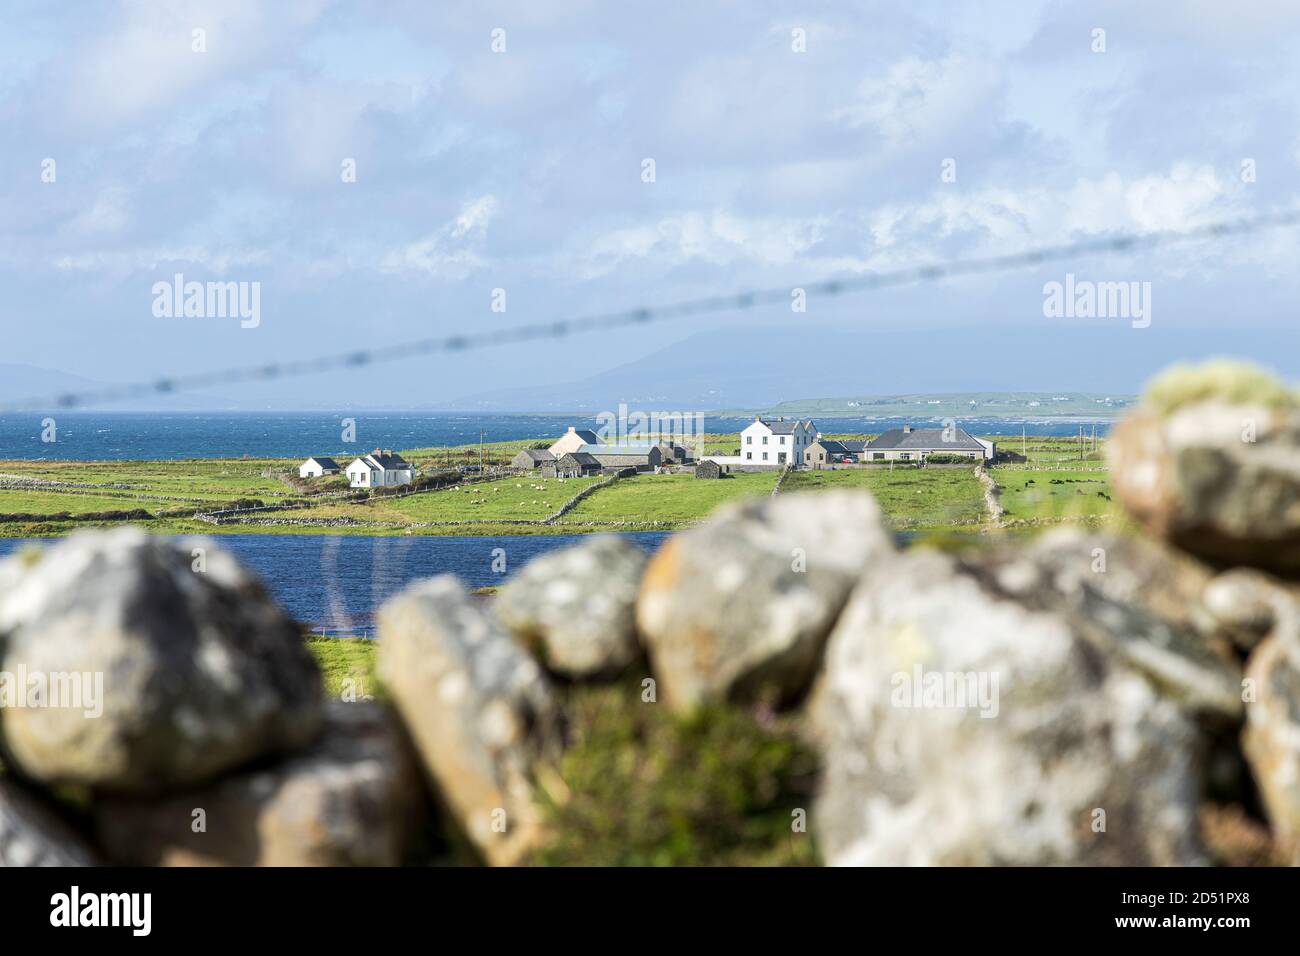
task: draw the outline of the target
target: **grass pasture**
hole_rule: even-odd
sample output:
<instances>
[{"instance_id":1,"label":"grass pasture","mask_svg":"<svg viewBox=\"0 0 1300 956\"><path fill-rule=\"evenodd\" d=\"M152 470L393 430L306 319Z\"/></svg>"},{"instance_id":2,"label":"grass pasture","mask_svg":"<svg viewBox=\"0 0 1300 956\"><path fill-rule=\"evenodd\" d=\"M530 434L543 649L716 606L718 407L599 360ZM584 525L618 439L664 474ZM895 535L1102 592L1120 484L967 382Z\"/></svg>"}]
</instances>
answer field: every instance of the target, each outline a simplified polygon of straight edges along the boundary
<instances>
[{"instance_id":1,"label":"grass pasture","mask_svg":"<svg viewBox=\"0 0 1300 956\"><path fill-rule=\"evenodd\" d=\"M665 523L675 528L701 519L722 503L744 497L769 495L778 477L775 472L759 473L738 473L726 478L713 480L697 479L690 473L667 475L642 475L615 483L592 494L556 523L557 528L567 523L636 521Z\"/></svg>"},{"instance_id":2,"label":"grass pasture","mask_svg":"<svg viewBox=\"0 0 1300 956\"><path fill-rule=\"evenodd\" d=\"M897 530L970 528L983 522L986 517L982 488L971 468L897 468L892 471L887 468L873 467L795 472L790 474L783 486L783 493L834 488L859 488L869 491L877 500L891 526Z\"/></svg>"},{"instance_id":3,"label":"grass pasture","mask_svg":"<svg viewBox=\"0 0 1300 956\"><path fill-rule=\"evenodd\" d=\"M1112 501L1110 485L1106 473L1099 470L1041 470L995 469L992 474L1000 490L999 500L1006 513L1006 518L1012 521L1049 519L1058 520L1090 519L1117 513L1119 507Z\"/></svg>"}]
</instances>

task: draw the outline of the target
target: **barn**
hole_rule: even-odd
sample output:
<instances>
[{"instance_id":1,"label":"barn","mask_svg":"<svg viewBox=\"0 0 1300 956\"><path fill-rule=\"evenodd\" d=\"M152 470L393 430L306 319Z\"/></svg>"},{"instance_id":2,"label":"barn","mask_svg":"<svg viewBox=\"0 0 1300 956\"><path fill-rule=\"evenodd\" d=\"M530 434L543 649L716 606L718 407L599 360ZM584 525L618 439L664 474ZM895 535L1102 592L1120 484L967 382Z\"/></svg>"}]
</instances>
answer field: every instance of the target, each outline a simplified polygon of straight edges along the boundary
<instances>
[{"instance_id":1,"label":"barn","mask_svg":"<svg viewBox=\"0 0 1300 956\"><path fill-rule=\"evenodd\" d=\"M548 462L554 463L557 458L547 449L523 449L511 459L511 466L522 470L535 470L540 468Z\"/></svg>"},{"instance_id":2,"label":"barn","mask_svg":"<svg viewBox=\"0 0 1300 956\"><path fill-rule=\"evenodd\" d=\"M555 476L568 478L596 474L603 468L593 455L582 452L570 452L560 457L554 464Z\"/></svg>"}]
</instances>

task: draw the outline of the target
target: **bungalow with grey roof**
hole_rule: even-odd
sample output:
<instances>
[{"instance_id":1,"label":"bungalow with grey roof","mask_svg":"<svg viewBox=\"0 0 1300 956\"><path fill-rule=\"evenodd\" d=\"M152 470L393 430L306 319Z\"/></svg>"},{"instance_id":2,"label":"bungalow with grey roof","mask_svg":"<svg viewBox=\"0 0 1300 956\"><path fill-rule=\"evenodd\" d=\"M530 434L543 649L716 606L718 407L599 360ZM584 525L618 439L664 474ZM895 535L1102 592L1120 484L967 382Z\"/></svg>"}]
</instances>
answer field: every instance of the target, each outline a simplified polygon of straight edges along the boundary
<instances>
[{"instance_id":1,"label":"bungalow with grey roof","mask_svg":"<svg viewBox=\"0 0 1300 956\"><path fill-rule=\"evenodd\" d=\"M959 426L953 425L940 428L914 428L909 424L899 428L888 430L866 444L863 454L864 460L907 461L919 462L933 455L955 455L977 460L992 460L995 454L994 442L976 438Z\"/></svg>"},{"instance_id":2,"label":"bungalow with grey roof","mask_svg":"<svg viewBox=\"0 0 1300 956\"><path fill-rule=\"evenodd\" d=\"M334 459L327 457L310 457L299 468L300 478L318 478L327 475L336 475L342 470L340 466Z\"/></svg>"},{"instance_id":3,"label":"bungalow with grey roof","mask_svg":"<svg viewBox=\"0 0 1300 956\"><path fill-rule=\"evenodd\" d=\"M842 463L845 457L851 453L843 442L820 437L806 448L804 460L805 464L811 467L817 468L830 464Z\"/></svg>"}]
</instances>

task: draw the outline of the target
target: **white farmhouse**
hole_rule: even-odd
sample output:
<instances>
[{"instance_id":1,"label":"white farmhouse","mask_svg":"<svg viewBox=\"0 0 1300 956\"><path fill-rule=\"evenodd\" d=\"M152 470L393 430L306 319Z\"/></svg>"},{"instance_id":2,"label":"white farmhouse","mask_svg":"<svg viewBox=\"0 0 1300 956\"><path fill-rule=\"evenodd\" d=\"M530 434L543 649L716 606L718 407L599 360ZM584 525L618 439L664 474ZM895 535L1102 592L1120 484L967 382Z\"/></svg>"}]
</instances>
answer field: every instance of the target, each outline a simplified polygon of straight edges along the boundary
<instances>
[{"instance_id":1,"label":"white farmhouse","mask_svg":"<svg viewBox=\"0 0 1300 956\"><path fill-rule=\"evenodd\" d=\"M338 463L332 458L324 457L313 457L306 460L299 468L300 478L318 478L327 475L336 475L342 470Z\"/></svg>"},{"instance_id":2,"label":"white farmhouse","mask_svg":"<svg viewBox=\"0 0 1300 956\"><path fill-rule=\"evenodd\" d=\"M583 446L601 444L601 439L594 431L587 429L578 429L573 426L569 426L566 433L562 436L547 449L554 458L558 460L566 454L575 453L581 450Z\"/></svg>"},{"instance_id":3,"label":"white farmhouse","mask_svg":"<svg viewBox=\"0 0 1300 956\"><path fill-rule=\"evenodd\" d=\"M756 417L741 433L740 463L745 465L783 467L787 464L797 466L804 464L805 450L816 440L817 430L812 421L787 420L781 417L771 421Z\"/></svg>"},{"instance_id":4,"label":"white farmhouse","mask_svg":"<svg viewBox=\"0 0 1300 956\"><path fill-rule=\"evenodd\" d=\"M415 475L415 468L400 456L387 449L376 449L371 453L355 460L346 469L351 487L366 488L399 486L412 482Z\"/></svg>"}]
</instances>

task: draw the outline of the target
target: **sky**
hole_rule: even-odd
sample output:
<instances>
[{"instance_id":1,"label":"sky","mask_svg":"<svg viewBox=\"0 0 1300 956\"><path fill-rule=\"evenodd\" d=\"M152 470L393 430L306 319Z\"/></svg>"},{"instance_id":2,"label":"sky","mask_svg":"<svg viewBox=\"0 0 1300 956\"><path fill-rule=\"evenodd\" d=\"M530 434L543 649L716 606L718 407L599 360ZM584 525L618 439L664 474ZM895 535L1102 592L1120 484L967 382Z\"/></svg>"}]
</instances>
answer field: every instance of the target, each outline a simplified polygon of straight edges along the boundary
<instances>
[{"instance_id":1,"label":"sky","mask_svg":"<svg viewBox=\"0 0 1300 956\"><path fill-rule=\"evenodd\" d=\"M1132 232L1179 229L1300 206L1300 4L1278 0L1146 2L764 2L332 2L328 0L4 3L0 72L0 360L108 382L148 380L665 303L753 288L774 288ZM507 386L560 386L655 354L725 328L751 345L770 329L802 330L807 348L769 358L791 376L782 398L815 397L817 362L864 370L860 393L871 393L870 366L909 358L836 349L844 333L912 329L918 344L941 349L945 330L988 330L969 360L989 364L1006 390L1031 379L1041 345L1018 347L1016 328L1091 325L1169 341L1170 359L1190 328L1231 355L1242 327L1295 330L1300 235L1294 229L858 295L686 318L674 322L226 390L221 398L279 407L435 405ZM1046 317L1044 286L1069 274L1086 281L1150 283L1150 319ZM184 281L257 284L258 319L160 314L158 284ZM721 385L743 381L747 367L721 350L714 374ZM1256 356L1293 375L1294 349ZM1088 389L1091 369L1081 366L1062 387ZM918 388L944 388L917 363Z\"/></svg>"}]
</instances>

